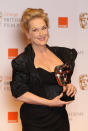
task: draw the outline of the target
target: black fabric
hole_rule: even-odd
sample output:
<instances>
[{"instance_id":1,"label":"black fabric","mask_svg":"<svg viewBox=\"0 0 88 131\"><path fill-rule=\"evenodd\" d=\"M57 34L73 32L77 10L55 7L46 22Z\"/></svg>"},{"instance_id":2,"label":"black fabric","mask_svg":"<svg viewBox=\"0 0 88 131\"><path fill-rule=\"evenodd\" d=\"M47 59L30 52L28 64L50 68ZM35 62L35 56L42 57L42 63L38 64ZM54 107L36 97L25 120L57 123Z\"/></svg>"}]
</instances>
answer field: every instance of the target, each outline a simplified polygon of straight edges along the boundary
<instances>
[{"instance_id":1,"label":"black fabric","mask_svg":"<svg viewBox=\"0 0 88 131\"><path fill-rule=\"evenodd\" d=\"M39 91L39 85L41 80L34 66L34 57L35 55L31 44L30 44L26 47L25 51L12 61L12 66L13 70L12 81L10 83L11 87L12 95L17 98L18 97L24 93L28 91L35 92L33 93L37 94L35 93L40 94L38 91ZM75 59L77 55L77 53L75 49L71 49L63 47L49 47L47 44L47 48L48 48L58 57L64 62L62 63L67 63L67 60L71 65L71 71L70 76L72 75L74 68L75 63ZM36 84L36 89L35 87Z\"/></svg>"},{"instance_id":2,"label":"black fabric","mask_svg":"<svg viewBox=\"0 0 88 131\"><path fill-rule=\"evenodd\" d=\"M56 94L58 92L55 92L58 86L57 87L57 82L55 78L54 72L51 72L51 73L41 68L36 69L34 65L34 60L35 54L33 50L32 45L31 44L26 47L25 51L12 61L13 74L12 75L12 81L10 82L12 95L17 98L18 97L22 95L26 92L31 92L37 95L48 99L52 99ZM50 108L46 106L33 105L24 103L21 107L20 111L20 115L22 122L23 131L46 131L69 131L69 123L67 113L64 106L60 108L55 108L57 107ZM76 50L74 49L70 49L63 47L49 47L47 44L47 48L53 52L53 53L63 61L63 63L67 63L71 64L71 69L70 78L72 74L74 69L75 61L77 54ZM55 91L54 88L50 89L51 86L56 87ZM63 126L64 124L64 128Z\"/></svg>"}]
</instances>

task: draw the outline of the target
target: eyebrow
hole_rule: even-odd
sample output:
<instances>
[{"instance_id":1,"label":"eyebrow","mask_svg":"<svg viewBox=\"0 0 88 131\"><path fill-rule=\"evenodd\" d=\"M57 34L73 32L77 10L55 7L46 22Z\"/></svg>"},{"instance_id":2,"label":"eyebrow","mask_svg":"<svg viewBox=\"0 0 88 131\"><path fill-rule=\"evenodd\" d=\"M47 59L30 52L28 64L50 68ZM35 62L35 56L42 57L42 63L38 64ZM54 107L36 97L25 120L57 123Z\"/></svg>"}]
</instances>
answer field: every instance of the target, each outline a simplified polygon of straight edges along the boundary
<instances>
[{"instance_id":1,"label":"eyebrow","mask_svg":"<svg viewBox=\"0 0 88 131\"><path fill-rule=\"evenodd\" d=\"M35 29L40 29L37 27L33 27L32 30ZM45 25L44 25L40 28L44 27L48 27Z\"/></svg>"}]
</instances>

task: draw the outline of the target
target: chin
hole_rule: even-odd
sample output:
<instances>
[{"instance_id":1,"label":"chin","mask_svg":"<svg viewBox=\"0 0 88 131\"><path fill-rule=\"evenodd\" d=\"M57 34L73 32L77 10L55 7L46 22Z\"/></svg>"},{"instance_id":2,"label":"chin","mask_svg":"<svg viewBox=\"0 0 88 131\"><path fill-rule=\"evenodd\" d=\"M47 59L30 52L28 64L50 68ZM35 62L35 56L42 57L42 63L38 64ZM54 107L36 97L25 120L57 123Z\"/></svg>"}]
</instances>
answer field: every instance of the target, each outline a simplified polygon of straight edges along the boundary
<instances>
[{"instance_id":1,"label":"chin","mask_svg":"<svg viewBox=\"0 0 88 131\"><path fill-rule=\"evenodd\" d=\"M46 42L41 42L40 45L46 45L47 44L47 40Z\"/></svg>"},{"instance_id":2,"label":"chin","mask_svg":"<svg viewBox=\"0 0 88 131\"><path fill-rule=\"evenodd\" d=\"M47 44L47 41L42 41L40 42L40 41L35 43L38 45L39 45L43 46Z\"/></svg>"},{"instance_id":3,"label":"chin","mask_svg":"<svg viewBox=\"0 0 88 131\"><path fill-rule=\"evenodd\" d=\"M37 45L41 46L45 46L47 44L45 43L40 43Z\"/></svg>"}]
</instances>

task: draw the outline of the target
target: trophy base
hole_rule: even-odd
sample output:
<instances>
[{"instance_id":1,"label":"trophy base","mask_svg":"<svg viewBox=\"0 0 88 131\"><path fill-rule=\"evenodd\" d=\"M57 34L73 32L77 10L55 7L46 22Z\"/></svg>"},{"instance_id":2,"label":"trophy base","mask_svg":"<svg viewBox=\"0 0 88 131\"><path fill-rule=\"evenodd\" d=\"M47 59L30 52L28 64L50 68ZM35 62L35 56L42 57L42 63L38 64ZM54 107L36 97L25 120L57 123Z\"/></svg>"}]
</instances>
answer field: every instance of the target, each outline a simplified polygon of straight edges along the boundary
<instances>
[{"instance_id":1,"label":"trophy base","mask_svg":"<svg viewBox=\"0 0 88 131\"><path fill-rule=\"evenodd\" d=\"M63 95L60 99L63 101L72 101L76 98L74 96L72 97L66 95L66 93L63 93Z\"/></svg>"}]
</instances>

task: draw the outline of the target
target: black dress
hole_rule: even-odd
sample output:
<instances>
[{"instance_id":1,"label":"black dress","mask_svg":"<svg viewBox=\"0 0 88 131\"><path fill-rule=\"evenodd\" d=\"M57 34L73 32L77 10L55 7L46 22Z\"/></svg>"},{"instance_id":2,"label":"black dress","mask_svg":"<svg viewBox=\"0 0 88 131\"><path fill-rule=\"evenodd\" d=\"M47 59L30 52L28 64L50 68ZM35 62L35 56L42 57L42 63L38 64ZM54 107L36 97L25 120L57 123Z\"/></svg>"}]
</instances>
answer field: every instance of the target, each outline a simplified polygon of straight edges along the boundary
<instances>
[{"instance_id":1,"label":"black dress","mask_svg":"<svg viewBox=\"0 0 88 131\"><path fill-rule=\"evenodd\" d=\"M31 109L29 104L23 104L21 108L21 117L23 124L23 131L69 131L69 123L67 113L65 109L65 107L52 107L42 106L30 105L32 106ZM41 78L41 85L40 90L41 94L40 96L48 99L52 99L52 96L54 93L55 92L54 87L57 86L57 88L62 88L58 86L54 73L55 72L49 72L41 68L38 68L37 71L39 75Z\"/></svg>"},{"instance_id":2,"label":"black dress","mask_svg":"<svg viewBox=\"0 0 88 131\"><path fill-rule=\"evenodd\" d=\"M59 94L57 90L59 89L57 88L61 88L63 87L59 87L56 80L54 72L49 72L41 68L37 68L37 70L34 65L34 52L31 45L29 45L26 49L26 51L25 51L14 60L12 62L13 71L12 80L10 83L11 87L12 95L17 98L26 92L29 92L27 91L34 93L34 94L47 99L51 99L58 95ZM20 115L22 123L22 131L69 131L69 123L68 116L66 111L65 106L61 107L52 107L37 105L35 105L23 103L20 109ZM54 53L63 61L65 64L66 59L63 54L63 52L70 58L69 54L72 55L72 53L74 54L73 59L69 60L71 63L72 69L71 74L71 76L73 71L74 65L74 61L76 57L77 53L74 49L72 50L67 48L61 48L55 47L51 49L52 48L48 47ZM60 55L58 56L58 51L59 51ZM58 50L56 49L60 49ZM62 51L60 50L62 49Z\"/></svg>"}]
</instances>

